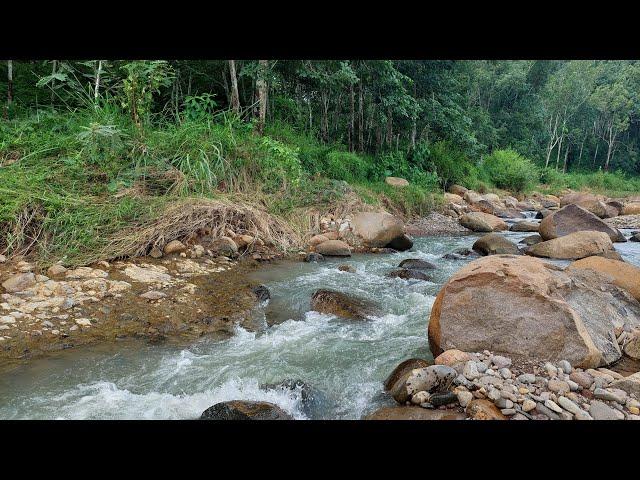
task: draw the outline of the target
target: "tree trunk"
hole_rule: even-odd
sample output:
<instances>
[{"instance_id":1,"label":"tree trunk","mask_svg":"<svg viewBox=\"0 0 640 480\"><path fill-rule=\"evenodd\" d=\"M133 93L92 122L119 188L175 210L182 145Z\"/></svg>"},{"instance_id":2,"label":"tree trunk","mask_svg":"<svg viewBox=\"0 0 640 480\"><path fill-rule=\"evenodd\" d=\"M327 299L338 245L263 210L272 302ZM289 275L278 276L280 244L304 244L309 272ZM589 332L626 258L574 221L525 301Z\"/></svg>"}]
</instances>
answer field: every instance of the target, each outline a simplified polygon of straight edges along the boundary
<instances>
[{"instance_id":1,"label":"tree trunk","mask_svg":"<svg viewBox=\"0 0 640 480\"><path fill-rule=\"evenodd\" d=\"M229 66L231 85L231 108L236 114L240 114L240 105L238 88L237 77L236 73L235 60L229 60Z\"/></svg>"},{"instance_id":2,"label":"tree trunk","mask_svg":"<svg viewBox=\"0 0 640 480\"><path fill-rule=\"evenodd\" d=\"M388 107L387 116L387 127L386 138L386 142L389 148L393 147L392 146L393 137L392 122L392 114L391 107Z\"/></svg>"},{"instance_id":3,"label":"tree trunk","mask_svg":"<svg viewBox=\"0 0 640 480\"><path fill-rule=\"evenodd\" d=\"M267 102L267 94L268 94L266 77L268 69L268 60L259 60L259 67L258 76L256 80L256 87L258 98L258 117L257 130L260 135L263 135L266 116Z\"/></svg>"},{"instance_id":4,"label":"tree trunk","mask_svg":"<svg viewBox=\"0 0 640 480\"><path fill-rule=\"evenodd\" d=\"M354 125L355 125L355 100L354 89L353 84L350 84L350 114L349 137L349 151L352 152L355 150Z\"/></svg>"},{"instance_id":5,"label":"tree trunk","mask_svg":"<svg viewBox=\"0 0 640 480\"><path fill-rule=\"evenodd\" d=\"M10 106L13 101L13 61L8 59L7 64L7 105Z\"/></svg>"},{"instance_id":6,"label":"tree trunk","mask_svg":"<svg viewBox=\"0 0 640 480\"><path fill-rule=\"evenodd\" d=\"M568 144L566 149L565 152L563 167L563 173L566 173L567 169L568 154L570 149L570 144Z\"/></svg>"},{"instance_id":7,"label":"tree trunk","mask_svg":"<svg viewBox=\"0 0 640 480\"><path fill-rule=\"evenodd\" d=\"M52 108L54 103L54 99L55 91L54 93L55 82L55 78L52 78L51 87L51 102ZM56 75L55 74L57 70L57 60L53 60L52 63L52 75Z\"/></svg>"},{"instance_id":8,"label":"tree trunk","mask_svg":"<svg viewBox=\"0 0 640 480\"><path fill-rule=\"evenodd\" d=\"M101 76L102 70L102 60L99 60L97 69L96 74L95 82L94 95L94 103L97 109L97 103L99 95L100 83Z\"/></svg>"},{"instance_id":9,"label":"tree trunk","mask_svg":"<svg viewBox=\"0 0 640 480\"><path fill-rule=\"evenodd\" d=\"M364 152L364 115L363 100L363 96L362 81L359 84L359 112L358 131L358 135L359 149L361 153Z\"/></svg>"}]
</instances>

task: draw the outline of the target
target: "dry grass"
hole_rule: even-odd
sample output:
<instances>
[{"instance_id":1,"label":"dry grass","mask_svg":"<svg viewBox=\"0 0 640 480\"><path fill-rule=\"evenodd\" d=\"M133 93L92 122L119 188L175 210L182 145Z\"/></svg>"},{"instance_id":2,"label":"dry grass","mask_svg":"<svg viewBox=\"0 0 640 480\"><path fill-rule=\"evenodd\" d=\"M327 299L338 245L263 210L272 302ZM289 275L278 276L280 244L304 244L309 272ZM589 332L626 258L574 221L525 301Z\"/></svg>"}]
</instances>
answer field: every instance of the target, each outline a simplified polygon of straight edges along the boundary
<instances>
[{"instance_id":1,"label":"dry grass","mask_svg":"<svg viewBox=\"0 0 640 480\"><path fill-rule=\"evenodd\" d=\"M267 213L264 209L245 202L239 203L224 199L211 200L207 199L187 199L173 204L169 207L157 218L140 225L130 227L119 232L112 237L99 255L102 258L115 258L132 257L145 255L154 246L161 248L168 242L176 239L185 240L192 237L202 230L208 230L213 237L224 236L227 230L232 230L238 234L247 234L261 239L266 243L284 252L302 246L301 237L284 221Z\"/></svg>"}]
</instances>

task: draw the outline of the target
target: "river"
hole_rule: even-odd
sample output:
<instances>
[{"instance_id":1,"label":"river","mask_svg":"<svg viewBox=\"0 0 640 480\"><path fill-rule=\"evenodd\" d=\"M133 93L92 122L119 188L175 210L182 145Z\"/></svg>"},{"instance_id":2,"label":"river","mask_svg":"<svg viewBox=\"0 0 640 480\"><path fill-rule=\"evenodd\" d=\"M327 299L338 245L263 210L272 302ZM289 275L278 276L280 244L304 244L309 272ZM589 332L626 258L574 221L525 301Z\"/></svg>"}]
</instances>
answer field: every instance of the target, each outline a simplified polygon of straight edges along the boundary
<instances>
[{"instance_id":1,"label":"river","mask_svg":"<svg viewBox=\"0 0 640 480\"><path fill-rule=\"evenodd\" d=\"M265 308L263 327L253 332L239 328L233 337L223 340L204 338L187 348L169 345L149 345L136 341L125 341L66 351L35 360L0 375L0 419L194 419L216 402L236 399L269 401L275 403L298 419L358 419L381 406L394 404L382 394L382 382L397 364L410 357L430 358L426 330L431 306L442 284L467 261L442 259L442 255L462 247L470 247L480 235L461 236L417 238L412 251L392 254L356 255L346 260L334 259L318 264L284 261L260 269L253 276L269 288L272 298ZM334 289L373 300L383 307L384 316L361 322L346 321L308 310L310 296L318 288ZM422 258L438 265L431 282L386 278L385 274L406 258ZM302 380L312 387L314 401L305 404L301 388L267 387L287 379ZM640 243L614 244L626 261L640 266ZM506 236L516 242L531 234L505 232ZM337 266L346 263L356 268L356 273L338 271Z\"/></svg>"}]
</instances>

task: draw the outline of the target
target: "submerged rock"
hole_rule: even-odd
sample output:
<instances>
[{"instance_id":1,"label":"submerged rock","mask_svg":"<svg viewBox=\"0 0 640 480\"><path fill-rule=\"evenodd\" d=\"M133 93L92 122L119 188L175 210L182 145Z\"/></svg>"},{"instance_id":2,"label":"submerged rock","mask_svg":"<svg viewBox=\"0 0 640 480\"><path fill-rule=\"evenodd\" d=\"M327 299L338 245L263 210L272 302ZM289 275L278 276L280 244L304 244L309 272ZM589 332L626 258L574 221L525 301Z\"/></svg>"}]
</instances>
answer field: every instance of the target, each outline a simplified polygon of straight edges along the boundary
<instances>
[{"instance_id":1,"label":"submerged rock","mask_svg":"<svg viewBox=\"0 0 640 480\"><path fill-rule=\"evenodd\" d=\"M455 251L446 254L441 258L452 260L463 260L471 258L475 258L480 257L480 254L468 248L461 248Z\"/></svg>"},{"instance_id":2,"label":"submerged rock","mask_svg":"<svg viewBox=\"0 0 640 480\"><path fill-rule=\"evenodd\" d=\"M339 266L338 265L338 270L351 273L356 273L356 268L350 265L344 264Z\"/></svg>"},{"instance_id":3,"label":"submerged rock","mask_svg":"<svg viewBox=\"0 0 640 480\"><path fill-rule=\"evenodd\" d=\"M387 244L387 247L391 248L398 251L405 251L411 249L413 246L413 242L412 238L405 234L404 235L397 237Z\"/></svg>"},{"instance_id":4,"label":"submerged rock","mask_svg":"<svg viewBox=\"0 0 640 480\"><path fill-rule=\"evenodd\" d=\"M259 402L235 400L233 401L221 402L210 407L203 412L200 418L202 420L293 420L293 417L276 405L268 402Z\"/></svg>"},{"instance_id":5,"label":"submerged rock","mask_svg":"<svg viewBox=\"0 0 640 480\"><path fill-rule=\"evenodd\" d=\"M419 259L406 259L401 261L398 267L401 268L422 270L433 269L437 269L437 266L427 261Z\"/></svg>"},{"instance_id":6,"label":"submerged rock","mask_svg":"<svg viewBox=\"0 0 640 480\"><path fill-rule=\"evenodd\" d=\"M259 286L255 286L251 289L254 294L255 294L259 301L265 301L271 298L271 295L269 289L264 285L257 285Z\"/></svg>"},{"instance_id":7,"label":"submerged rock","mask_svg":"<svg viewBox=\"0 0 640 480\"><path fill-rule=\"evenodd\" d=\"M324 261L325 260L323 255L318 253L312 252L306 255L303 260L304 262L308 262L308 263Z\"/></svg>"},{"instance_id":8,"label":"submerged rock","mask_svg":"<svg viewBox=\"0 0 640 480\"><path fill-rule=\"evenodd\" d=\"M567 360L574 366L593 367L611 364L622 356L616 339L615 329L623 328L629 330L640 327L640 304L626 292L607 282L606 277L588 270L575 270L563 271L558 267L531 257L504 255L496 255L475 260L454 274L440 291L432 308L428 331L430 348L434 355L453 348L465 351L480 351L487 349L552 361Z\"/></svg>"},{"instance_id":9,"label":"submerged rock","mask_svg":"<svg viewBox=\"0 0 640 480\"><path fill-rule=\"evenodd\" d=\"M370 301L349 296L340 292L323 289L315 291L311 299L311 309L318 312L333 315L344 318L361 320L371 316L375 316L380 314L379 309Z\"/></svg>"},{"instance_id":10,"label":"submerged rock","mask_svg":"<svg viewBox=\"0 0 640 480\"><path fill-rule=\"evenodd\" d=\"M426 281L430 281L431 279L428 275L423 272L419 270L409 269L405 268L401 268L389 272L386 276L390 278L401 278L406 280L413 279L421 280Z\"/></svg>"},{"instance_id":11,"label":"submerged rock","mask_svg":"<svg viewBox=\"0 0 640 480\"><path fill-rule=\"evenodd\" d=\"M517 246L512 242L500 234L494 233L490 233L477 240L473 245L473 250L478 252L483 255L507 254L520 255L521 253Z\"/></svg>"}]
</instances>

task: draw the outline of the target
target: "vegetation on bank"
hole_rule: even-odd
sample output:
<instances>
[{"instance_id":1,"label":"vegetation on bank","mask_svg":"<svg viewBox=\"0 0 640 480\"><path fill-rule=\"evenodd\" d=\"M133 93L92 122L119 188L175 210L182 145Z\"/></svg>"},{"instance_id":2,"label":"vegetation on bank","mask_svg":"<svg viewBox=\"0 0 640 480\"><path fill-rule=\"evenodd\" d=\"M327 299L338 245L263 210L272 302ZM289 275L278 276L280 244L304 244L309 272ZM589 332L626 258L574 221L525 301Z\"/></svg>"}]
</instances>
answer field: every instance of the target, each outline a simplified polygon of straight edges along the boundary
<instances>
[{"instance_id":1,"label":"vegetation on bank","mask_svg":"<svg viewBox=\"0 0 640 480\"><path fill-rule=\"evenodd\" d=\"M326 84L332 63L302 64L302 70L282 71L279 78L297 82L298 94L274 80L274 64L243 62L244 76L221 69L229 93L227 102L222 101L219 91L196 80L194 62L53 62L53 73L22 77L6 92L12 95L0 124L0 253L36 253L45 263L60 259L70 264L96 260L106 249L123 244L123 252L137 251L122 231L148 231L169 208L192 198L220 200L214 209L237 201L266 210L300 231L309 227L314 211L338 209L338 205L378 204L407 216L425 214L443 200L440 194L454 182L481 192L499 189L520 193L538 189L556 194L566 188L585 189L617 196L640 192L640 180L628 172L581 171L551 166L525 148L509 148L522 143L514 141L491 147L480 142L482 130L459 121L454 105L432 112L433 117L420 117L414 106L404 94L407 80L431 82L423 72L407 78L392 62L370 62L367 67L370 76L342 77L349 71L343 63ZM424 62L440 80L460 74L442 63ZM339 104L330 94L348 80L350 104ZM409 187L395 188L383 183L387 175L409 179ZM453 95L450 85L441 84L439 96ZM227 62L205 62L198 73ZM419 117L428 123L417 136ZM32 74L43 66L34 64Z\"/></svg>"}]
</instances>

